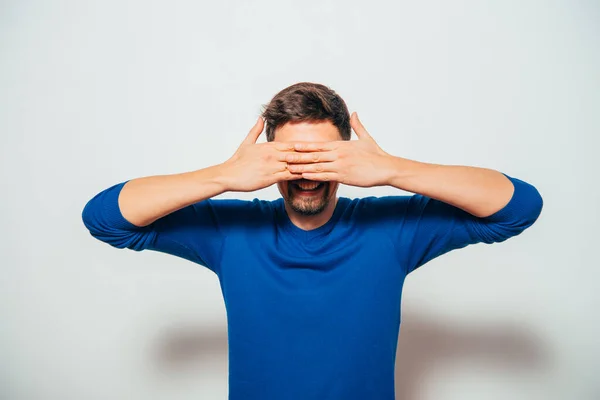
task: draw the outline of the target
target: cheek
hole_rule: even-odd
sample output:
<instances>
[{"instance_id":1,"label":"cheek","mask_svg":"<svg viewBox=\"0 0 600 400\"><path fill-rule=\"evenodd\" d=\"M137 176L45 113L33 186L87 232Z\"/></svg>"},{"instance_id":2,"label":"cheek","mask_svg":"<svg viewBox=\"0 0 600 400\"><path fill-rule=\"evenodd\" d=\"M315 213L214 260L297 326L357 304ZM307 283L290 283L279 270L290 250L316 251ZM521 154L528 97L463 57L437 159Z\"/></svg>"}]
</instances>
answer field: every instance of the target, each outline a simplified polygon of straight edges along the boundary
<instances>
[{"instance_id":1,"label":"cheek","mask_svg":"<svg viewBox=\"0 0 600 400\"><path fill-rule=\"evenodd\" d=\"M278 182L277 185L279 191L282 196L283 196L287 195L288 189L288 183L286 182Z\"/></svg>"},{"instance_id":2,"label":"cheek","mask_svg":"<svg viewBox=\"0 0 600 400\"><path fill-rule=\"evenodd\" d=\"M329 193L329 195L333 197L336 193L339 186L339 183L335 182L337 183L330 182Z\"/></svg>"}]
</instances>

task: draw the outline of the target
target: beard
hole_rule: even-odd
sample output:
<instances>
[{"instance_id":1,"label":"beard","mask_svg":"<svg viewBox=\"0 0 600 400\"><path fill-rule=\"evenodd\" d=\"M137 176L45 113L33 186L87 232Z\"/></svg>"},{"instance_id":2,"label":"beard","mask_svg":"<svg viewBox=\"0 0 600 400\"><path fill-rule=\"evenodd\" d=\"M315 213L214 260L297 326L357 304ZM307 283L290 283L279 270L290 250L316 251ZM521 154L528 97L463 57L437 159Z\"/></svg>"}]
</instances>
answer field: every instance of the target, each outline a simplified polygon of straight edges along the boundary
<instances>
[{"instance_id":1,"label":"beard","mask_svg":"<svg viewBox=\"0 0 600 400\"><path fill-rule=\"evenodd\" d=\"M330 182L322 182L322 186L312 195L308 196L302 195L297 192L301 190L292 182L289 182L287 186L287 196L285 197L285 201L290 207L294 211L301 215L308 216L316 215L322 212L328 205L330 201Z\"/></svg>"}]
</instances>

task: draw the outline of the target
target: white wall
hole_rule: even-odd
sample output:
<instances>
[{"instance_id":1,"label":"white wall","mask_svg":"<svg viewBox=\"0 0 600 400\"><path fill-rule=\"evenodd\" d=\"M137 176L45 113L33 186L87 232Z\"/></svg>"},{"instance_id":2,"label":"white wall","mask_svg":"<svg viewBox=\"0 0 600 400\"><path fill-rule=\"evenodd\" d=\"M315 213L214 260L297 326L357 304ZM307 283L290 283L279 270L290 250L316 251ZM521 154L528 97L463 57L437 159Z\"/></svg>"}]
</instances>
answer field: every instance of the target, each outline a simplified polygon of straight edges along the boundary
<instances>
[{"instance_id":1,"label":"white wall","mask_svg":"<svg viewBox=\"0 0 600 400\"><path fill-rule=\"evenodd\" d=\"M279 90L298 81L322 82L338 91L388 153L421 161L491 167L534 184L545 199L544 211L535 225L520 236L500 244L474 246L439 257L409 277L405 285L404 316L397 363L398 399L459 399L600 399L600 324L598 319L600 267L595 251L600 200L598 150L600 90L599 30L600 6L594 1L441 1L393 3L386 1L252 2L46 1L6 0L0 4L0 124L1 140L0 398L10 400L169 400L226 398L227 372L224 307L215 275L195 264L163 254L119 251L91 238L80 220L85 201L107 186L133 177L188 171L226 160L242 140L264 104ZM363 190L346 187L340 193L345 196L400 193L390 188ZM242 197L276 198L275 187Z\"/></svg>"}]
</instances>

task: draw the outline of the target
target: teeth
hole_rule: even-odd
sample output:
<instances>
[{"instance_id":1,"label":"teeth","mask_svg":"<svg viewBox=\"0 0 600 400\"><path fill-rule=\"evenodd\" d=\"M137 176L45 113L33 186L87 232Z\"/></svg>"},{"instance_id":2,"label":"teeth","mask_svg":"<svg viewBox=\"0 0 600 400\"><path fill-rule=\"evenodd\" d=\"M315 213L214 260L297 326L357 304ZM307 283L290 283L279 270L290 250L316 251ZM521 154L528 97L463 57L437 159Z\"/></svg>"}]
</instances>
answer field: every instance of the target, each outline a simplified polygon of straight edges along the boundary
<instances>
[{"instance_id":1,"label":"teeth","mask_svg":"<svg viewBox=\"0 0 600 400\"><path fill-rule=\"evenodd\" d=\"M304 182L296 184L302 189L305 190L312 190L316 189L319 185L319 183L307 183Z\"/></svg>"}]
</instances>

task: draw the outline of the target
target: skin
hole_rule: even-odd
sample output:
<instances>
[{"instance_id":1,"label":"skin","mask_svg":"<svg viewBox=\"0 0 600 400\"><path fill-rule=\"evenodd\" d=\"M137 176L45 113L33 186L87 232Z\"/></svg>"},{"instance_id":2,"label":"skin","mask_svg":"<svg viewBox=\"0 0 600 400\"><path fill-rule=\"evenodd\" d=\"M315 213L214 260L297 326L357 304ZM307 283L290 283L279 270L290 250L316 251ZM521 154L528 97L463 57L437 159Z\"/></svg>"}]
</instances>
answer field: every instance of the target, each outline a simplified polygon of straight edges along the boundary
<instances>
[{"instance_id":1,"label":"skin","mask_svg":"<svg viewBox=\"0 0 600 400\"><path fill-rule=\"evenodd\" d=\"M322 187L315 192L307 192L300 190L295 184L298 180L277 182L277 186L284 200L287 213L293 223L306 230L314 229L326 223L333 214L337 201L337 191L340 183L334 182L323 182ZM302 122L298 123L288 123L275 130L274 142L278 142L294 144L307 143L321 143L338 141L342 140L337 128L328 120L317 123ZM288 154L286 160L290 171L299 165L290 165L289 162L295 160L294 154ZM315 182L303 177L300 181Z\"/></svg>"},{"instance_id":2,"label":"skin","mask_svg":"<svg viewBox=\"0 0 600 400\"><path fill-rule=\"evenodd\" d=\"M335 127L327 121L317 123L287 124L277 130L275 141L266 143L256 143L264 128L264 121L260 117L231 158L221 164L185 173L145 177L129 180L123 187L119 196L119 205L122 215L135 226L145 226L166 215L187 206L229 191L245 192L258 190L276 184L286 201L286 209L291 220L297 226L306 230L321 226L329 220L337 203L336 193L339 184L361 187L390 186L409 192L421 194L453 205L477 217L486 217L502 209L512 197L514 189L511 181L500 172L486 168L425 163L390 155L381 149L359 120L358 115L354 112L351 117L351 125L359 140L342 141ZM328 183L328 190L315 197L300 198L290 189L289 182L301 179Z\"/></svg>"}]
</instances>

